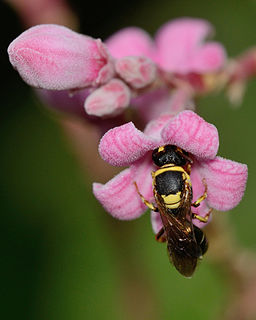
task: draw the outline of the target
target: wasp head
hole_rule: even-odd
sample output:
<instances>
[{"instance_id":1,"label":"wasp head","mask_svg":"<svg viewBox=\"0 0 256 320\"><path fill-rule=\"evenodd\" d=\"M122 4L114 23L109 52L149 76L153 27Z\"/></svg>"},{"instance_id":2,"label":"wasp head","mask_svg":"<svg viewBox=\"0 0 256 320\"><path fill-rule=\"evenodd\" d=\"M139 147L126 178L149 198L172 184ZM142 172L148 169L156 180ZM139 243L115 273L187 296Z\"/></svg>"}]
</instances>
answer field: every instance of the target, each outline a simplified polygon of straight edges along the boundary
<instances>
[{"instance_id":1,"label":"wasp head","mask_svg":"<svg viewBox=\"0 0 256 320\"><path fill-rule=\"evenodd\" d=\"M192 159L189 156L188 152L185 151L173 145L166 145L160 147L153 150L152 157L153 162L159 167L162 167L163 165L172 164L178 166L182 166L182 167L192 163Z\"/></svg>"}]
</instances>

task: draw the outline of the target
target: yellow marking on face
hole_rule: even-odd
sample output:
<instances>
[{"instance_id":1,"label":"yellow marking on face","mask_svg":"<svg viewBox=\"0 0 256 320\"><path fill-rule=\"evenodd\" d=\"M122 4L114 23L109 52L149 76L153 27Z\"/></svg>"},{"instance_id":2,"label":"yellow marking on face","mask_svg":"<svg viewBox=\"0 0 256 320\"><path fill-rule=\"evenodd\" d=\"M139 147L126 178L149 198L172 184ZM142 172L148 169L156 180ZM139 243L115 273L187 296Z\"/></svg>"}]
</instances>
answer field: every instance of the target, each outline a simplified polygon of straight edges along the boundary
<instances>
[{"instance_id":1,"label":"yellow marking on face","mask_svg":"<svg viewBox=\"0 0 256 320\"><path fill-rule=\"evenodd\" d=\"M183 154L183 150L181 148L177 147L176 146L176 151L181 152L179 153Z\"/></svg>"},{"instance_id":2,"label":"yellow marking on face","mask_svg":"<svg viewBox=\"0 0 256 320\"><path fill-rule=\"evenodd\" d=\"M176 194L170 194L166 196L167 195L161 195L161 196L163 199L164 203L166 207L171 209L178 208L181 200L181 192L177 192Z\"/></svg>"},{"instance_id":3,"label":"yellow marking on face","mask_svg":"<svg viewBox=\"0 0 256 320\"><path fill-rule=\"evenodd\" d=\"M158 148L158 152L164 151L165 150L165 146L161 146Z\"/></svg>"}]
</instances>

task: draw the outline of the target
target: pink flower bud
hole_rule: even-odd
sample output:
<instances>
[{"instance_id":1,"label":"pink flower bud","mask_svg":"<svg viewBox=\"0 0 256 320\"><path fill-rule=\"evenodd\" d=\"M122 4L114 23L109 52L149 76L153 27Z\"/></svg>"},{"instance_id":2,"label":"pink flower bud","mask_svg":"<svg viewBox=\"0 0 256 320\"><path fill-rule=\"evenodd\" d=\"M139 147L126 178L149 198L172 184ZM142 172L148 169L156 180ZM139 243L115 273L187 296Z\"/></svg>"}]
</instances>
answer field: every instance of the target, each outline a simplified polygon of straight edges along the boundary
<instances>
[{"instance_id":1,"label":"pink flower bud","mask_svg":"<svg viewBox=\"0 0 256 320\"><path fill-rule=\"evenodd\" d=\"M129 105L130 99L130 92L129 88L125 84L125 83L120 80L116 79L112 79L108 83L92 92L85 102L84 106L86 111L89 115L102 116L115 116L120 113Z\"/></svg>"},{"instance_id":2,"label":"pink flower bud","mask_svg":"<svg viewBox=\"0 0 256 320\"><path fill-rule=\"evenodd\" d=\"M82 35L62 26L61 25L39 25L31 28L24 32L10 44L8 50L10 61L15 69L19 72L21 76L29 85L40 88L56 90L62 90L87 87L107 82L113 76L113 66L107 51L101 40Z\"/></svg>"},{"instance_id":3,"label":"pink flower bud","mask_svg":"<svg viewBox=\"0 0 256 320\"><path fill-rule=\"evenodd\" d=\"M117 60L115 65L116 71L119 75L122 78L134 88L142 88L150 84L155 80L156 76L156 67L154 63L149 59L145 57L132 56L126 57Z\"/></svg>"}]
</instances>

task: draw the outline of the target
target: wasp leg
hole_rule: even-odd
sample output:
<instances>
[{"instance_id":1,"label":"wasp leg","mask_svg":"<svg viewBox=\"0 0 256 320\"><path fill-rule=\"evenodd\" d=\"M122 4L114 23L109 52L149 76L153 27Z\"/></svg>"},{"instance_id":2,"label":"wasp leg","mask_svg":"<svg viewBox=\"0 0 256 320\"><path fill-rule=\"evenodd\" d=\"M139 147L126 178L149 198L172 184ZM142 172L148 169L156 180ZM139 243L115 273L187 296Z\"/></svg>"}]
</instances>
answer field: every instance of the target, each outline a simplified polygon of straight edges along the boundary
<instances>
[{"instance_id":1,"label":"wasp leg","mask_svg":"<svg viewBox=\"0 0 256 320\"><path fill-rule=\"evenodd\" d=\"M191 206L196 207L198 207L202 201L206 199L207 195L207 185L205 181L205 179L202 180L202 181L205 187L205 190L203 195L199 197L196 201L191 204Z\"/></svg>"},{"instance_id":2,"label":"wasp leg","mask_svg":"<svg viewBox=\"0 0 256 320\"><path fill-rule=\"evenodd\" d=\"M155 236L156 241L161 242L161 243L166 242L166 236L164 228L162 227L159 231Z\"/></svg>"},{"instance_id":3,"label":"wasp leg","mask_svg":"<svg viewBox=\"0 0 256 320\"><path fill-rule=\"evenodd\" d=\"M151 203L145 199L141 193L140 193L136 182L134 180L134 183L136 190L140 197L142 201L149 209L153 211L158 212L158 208L152 203Z\"/></svg>"},{"instance_id":4,"label":"wasp leg","mask_svg":"<svg viewBox=\"0 0 256 320\"><path fill-rule=\"evenodd\" d=\"M210 208L210 209L206 215L204 216L206 217L203 217L197 214L193 213L192 214L192 218L193 218L205 223L208 221L209 217L213 210L213 208Z\"/></svg>"}]
</instances>

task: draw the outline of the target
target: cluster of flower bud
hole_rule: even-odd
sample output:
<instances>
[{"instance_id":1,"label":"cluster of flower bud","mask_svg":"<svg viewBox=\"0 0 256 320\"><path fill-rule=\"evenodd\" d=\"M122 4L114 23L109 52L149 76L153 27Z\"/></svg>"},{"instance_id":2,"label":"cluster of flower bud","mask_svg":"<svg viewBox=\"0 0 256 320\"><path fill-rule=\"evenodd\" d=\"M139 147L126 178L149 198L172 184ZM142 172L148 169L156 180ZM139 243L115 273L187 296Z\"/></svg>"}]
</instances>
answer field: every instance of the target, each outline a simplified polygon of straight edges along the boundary
<instances>
[{"instance_id":1,"label":"cluster of flower bud","mask_svg":"<svg viewBox=\"0 0 256 320\"><path fill-rule=\"evenodd\" d=\"M156 34L155 41L143 30L132 27L121 30L112 36L103 43L100 39L96 39L80 34L62 26L50 24L34 26L23 33L10 44L8 51L11 63L25 81L33 87L50 90L55 91L66 90L70 93L85 96L84 107L87 114L100 117L111 117L119 114L130 105L137 103L136 97L141 96L146 93L153 93L159 96L159 88L165 88L164 96L170 101L171 93L170 88L181 88L192 96L196 91L205 91L204 75L219 72L225 63L225 50L219 43L213 42L203 43L204 38L213 32L210 24L204 20L183 18L172 21L163 26ZM86 95L83 93L86 88Z\"/></svg>"}]
</instances>

